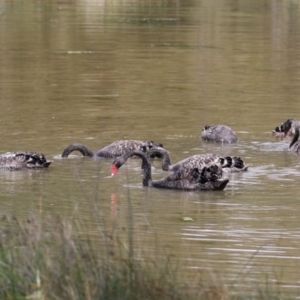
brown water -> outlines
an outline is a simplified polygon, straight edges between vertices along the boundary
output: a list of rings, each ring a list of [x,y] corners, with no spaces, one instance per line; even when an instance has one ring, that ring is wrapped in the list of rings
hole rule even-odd
[[[4,0],[0,4],[0,114],[1,152],[23,150],[42,152],[54,161],[49,170],[34,172],[0,172],[0,212],[26,215],[32,209],[84,219],[91,227],[99,216],[95,210],[103,214],[101,221],[119,228],[128,226],[128,194],[132,202],[135,244],[146,252],[158,255],[172,254],[186,265],[187,269],[210,269],[218,272],[225,282],[244,289],[270,284],[294,295],[300,295],[300,248],[299,244],[300,158],[288,152],[288,140],[280,141],[270,136],[270,130],[292,116],[299,119],[300,101],[300,3],[292,0],[216,1],[33,1],[20,2]],[[139,161],[129,161],[114,179],[110,177],[111,161],[96,161],[78,156],[62,160],[59,155],[69,143],[81,142],[95,151],[114,141],[124,138],[150,140],[162,143],[171,152],[173,163],[193,154],[210,152],[239,156],[252,165],[248,173],[229,175],[230,182],[224,192],[193,193],[143,188]],[[237,145],[223,147],[202,142],[199,137],[202,126],[214,123],[223,123],[232,127],[240,139]],[[161,178],[167,175],[160,168],[160,161],[154,161],[154,178]]]

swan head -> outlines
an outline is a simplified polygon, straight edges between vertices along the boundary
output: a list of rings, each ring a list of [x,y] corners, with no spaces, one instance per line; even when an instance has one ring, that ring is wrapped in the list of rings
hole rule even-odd
[[[205,125],[202,130],[203,131],[207,130],[212,126],[210,125]]]
[[[274,132],[277,133],[282,133],[283,131],[283,124],[282,124],[279,126],[275,127]]]
[[[279,130],[281,130],[284,134],[285,137],[290,129],[291,129],[294,119],[288,119],[288,120],[279,126]]]

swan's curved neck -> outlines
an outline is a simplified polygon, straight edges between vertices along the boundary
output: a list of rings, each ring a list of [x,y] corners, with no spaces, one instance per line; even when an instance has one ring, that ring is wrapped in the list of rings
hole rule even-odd
[[[121,167],[127,160],[127,159],[133,156],[137,156],[141,158],[144,172],[143,185],[146,186],[153,186],[151,174],[151,165],[148,159],[144,153],[140,151],[136,150],[135,150],[127,152],[124,156],[123,156],[117,159],[117,161],[120,161],[121,159]]]
[[[167,151],[163,148],[153,148],[149,150],[149,154],[151,155],[162,156],[162,170],[167,171],[169,171],[171,164],[171,160],[168,151]]]
[[[295,132],[295,134],[293,140],[291,142],[289,147],[291,148],[298,140],[299,138],[299,127],[296,127]]]
[[[87,156],[92,157],[94,156],[94,152],[90,150],[85,146],[81,144],[71,144],[63,151],[62,156],[63,157],[68,157],[69,154],[74,151],[78,151],[81,152],[83,156]]]

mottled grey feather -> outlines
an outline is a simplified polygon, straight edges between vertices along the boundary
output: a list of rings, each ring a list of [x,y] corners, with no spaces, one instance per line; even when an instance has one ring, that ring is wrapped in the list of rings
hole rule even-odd
[[[234,131],[229,127],[225,125],[206,125],[202,130],[201,136],[203,140],[212,142],[221,143],[236,143],[237,141],[237,137]]]
[[[62,157],[68,157],[69,154],[74,151],[79,151],[84,156],[94,157],[113,158],[124,155],[126,152],[136,150],[141,150],[145,149],[147,153],[147,151],[152,148],[159,147],[163,147],[162,144],[155,144],[154,142],[150,141],[128,140],[120,140],[114,142],[98,151],[99,152],[94,152],[90,150],[85,146],[81,144],[72,144],[67,147],[62,153]]]
[[[228,179],[219,180],[219,176],[220,168],[217,166],[206,167],[200,171],[196,168],[187,170],[185,170],[184,174],[175,172],[166,178],[161,180],[156,181],[152,181],[151,172],[151,165],[145,153],[140,151],[130,151],[124,155],[119,157],[114,160],[112,167],[118,169],[126,162],[128,158],[135,155],[141,158],[143,162],[144,168],[144,172],[143,185],[153,187],[160,188],[175,189],[191,191],[210,190],[223,190],[226,186],[229,181]]]
[[[204,167],[212,165],[217,165],[221,168],[223,172],[233,173],[234,172],[240,172],[247,171],[249,166],[245,164],[243,160],[239,157],[231,156],[222,156],[209,153],[205,154],[194,155],[182,160],[175,164],[172,164],[169,154],[164,148],[157,147],[149,150],[149,153],[154,154],[159,152],[162,159],[162,169],[166,171],[178,172],[182,172],[184,178],[185,170],[190,169],[198,168],[200,171]]]
[[[0,169],[13,170],[30,169],[34,169],[47,168],[51,163],[51,161],[47,161],[44,155],[33,152],[17,151],[19,152],[10,152],[0,155]]]

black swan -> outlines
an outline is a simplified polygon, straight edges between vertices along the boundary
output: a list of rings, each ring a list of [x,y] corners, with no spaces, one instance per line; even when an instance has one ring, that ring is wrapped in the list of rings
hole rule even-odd
[[[112,177],[116,174],[119,168],[126,162],[129,157],[136,156],[140,157],[142,159],[144,167],[144,172],[143,185],[146,186],[159,188],[174,189],[190,191],[211,190],[223,190],[226,186],[229,181],[228,179],[221,179],[222,175],[222,170],[219,166],[215,165],[208,166],[200,170],[198,168],[186,169],[184,173],[180,170],[171,174],[171,175],[164,179],[156,181],[152,181],[151,172],[151,165],[147,157],[144,152],[134,150],[126,153],[126,154],[115,159],[112,165]]]
[[[43,154],[39,154],[35,152],[30,152],[18,151],[16,152],[8,152],[1,155],[0,156],[0,169],[12,170],[31,169],[37,169],[46,168],[50,165],[52,161],[47,161],[44,155]]]
[[[277,137],[281,137],[289,136],[293,137],[294,136],[296,131],[296,127],[300,126],[300,121],[296,120],[291,118],[292,119],[289,119],[280,125],[275,128],[272,132],[273,135]],[[290,128],[285,132],[284,133],[284,128]]]
[[[114,142],[98,151],[99,152],[94,152],[90,150],[85,146],[81,144],[72,144],[67,147],[62,153],[62,157],[68,157],[69,154],[74,151],[78,151],[82,153],[83,156],[96,157],[101,158],[99,157],[108,158],[115,158],[123,155],[127,152],[133,150],[141,150],[142,148],[147,150],[158,147],[163,148],[163,144],[156,144],[152,141],[127,140],[120,140]],[[157,157],[159,155],[153,155]]]
[[[200,171],[203,167],[215,164],[222,168],[223,171],[230,173],[247,171],[249,166],[245,164],[243,160],[239,157],[233,156],[222,156],[214,154],[204,154],[194,155],[182,160],[177,163],[172,165],[170,157],[168,152],[163,148],[159,148],[147,150],[151,156],[153,151],[162,157],[162,169],[166,171],[171,171],[176,172],[181,169],[189,169],[198,168]]]
[[[300,147],[299,134],[300,126],[297,126],[295,129],[295,134],[289,146],[290,150],[297,154],[300,154]],[[288,120],[284,123],[282,128],[284,135],[288,135],[287,134],[291,129],[291,128],[293,125],[293,120],[289,119],[291,120]]]
[[[291,151],[295,152],[296,154],[300,154],[300,149],[299,132],[299,125],[295,130],[295,134],[293,140],[291,142],[289,147]]]
[[[206,125],[202,130],[201,136],[203,140],[212,142],[221,143],[236,143],[237,141],[237,137],[234,131],[229,127],[225,125]]]

